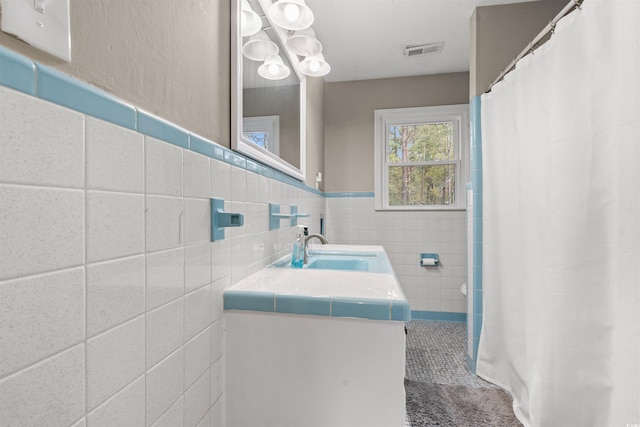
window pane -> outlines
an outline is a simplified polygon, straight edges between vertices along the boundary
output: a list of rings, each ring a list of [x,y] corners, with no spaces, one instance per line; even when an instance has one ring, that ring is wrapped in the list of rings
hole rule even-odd
[[[244,132],[243,135],[257,145],[263,148],[268,150],[270,149],[269,144],[269,132],[265,131],[254,131],[250,132]]]
[[[455,160],[454,139],[454,126],[453,122],[447,122],[443,123],[437,123],[406,125],[393,125],[388,127],[389,147],[388,159],[390,163],[405,162],[436,161]]]
[[[455,205],[455,189],[456,165],[438,165],[436,166],[395,166],[389,167],[389,176],[388,193],[389,206],[440,205]]]

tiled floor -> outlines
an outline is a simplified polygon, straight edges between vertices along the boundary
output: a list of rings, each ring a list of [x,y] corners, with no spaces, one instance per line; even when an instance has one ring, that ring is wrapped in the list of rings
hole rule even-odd
[[[479,388],[496,388],[498,387],[472,374],[466,366],[466,327],[465,323],[458,322],[412,321],[407,323],[406,358],[406,378],[410,380],[450,385],[461,385]],[[405,427],[412,427],[411,419],[416,420],[416,414],[408,414],[405,423]]]
[[[466,324],[458,322],[412,321],[407,323],[406,376],[409,380],[451,385],[464,385],[474,387],[484,387],[495,388],[496,386],[470,373],[466,365],[465,347],[466,333]]]

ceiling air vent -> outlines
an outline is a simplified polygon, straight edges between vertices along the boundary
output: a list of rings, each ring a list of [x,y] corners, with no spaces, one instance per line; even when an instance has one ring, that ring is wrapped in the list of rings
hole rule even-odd
[[[421,56],[424,55],[437,54],[441,52],[445,42],[440,42],[438,43],[434,43],[418,45],[406,45],[404,48],[404,56],[411,57]]]

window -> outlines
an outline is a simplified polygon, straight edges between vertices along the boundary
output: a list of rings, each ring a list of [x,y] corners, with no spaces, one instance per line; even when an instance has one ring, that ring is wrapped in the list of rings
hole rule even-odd
[[[279,116],[269,116],[247,117],[243,117],[243,136],[247,138],[252,142],[260,147],[273,153],[279,156]]]
[[[436,209],[440,210],[465,208],[464,186],[468,179],[468,105],[454,105],[438,107],[425,107],[375,110],[375,135],[376,187],[375,196],[376,210],[423,210]]]

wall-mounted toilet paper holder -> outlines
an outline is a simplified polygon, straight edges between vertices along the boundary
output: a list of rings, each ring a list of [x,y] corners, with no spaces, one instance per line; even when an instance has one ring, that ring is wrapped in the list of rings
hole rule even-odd
[[[438,253],[421,253],[420,256],[420,266],[438,266],[439,262],[440,262]]]

